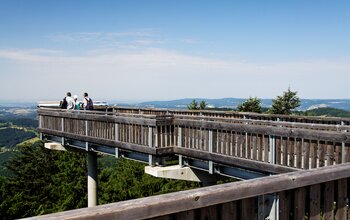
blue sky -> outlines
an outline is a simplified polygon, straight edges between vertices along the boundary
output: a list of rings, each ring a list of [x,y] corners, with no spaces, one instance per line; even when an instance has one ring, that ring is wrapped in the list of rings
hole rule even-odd
[[[59,100],[67,90],[79,95],[86,91],[98,99],[126,101],[165,100],[189,97],[199,97],[212,98],[257,96],[261,98],[274,98],[289,87],[298,91],[301,98],[349,98],[350,64],[350,1],[327,1],[323,0],[297,1],[206,1],[188,0],[166,1],[162,0],[116,1],[35,1],[0,0],[0,100],[32,101],[41,100]]]

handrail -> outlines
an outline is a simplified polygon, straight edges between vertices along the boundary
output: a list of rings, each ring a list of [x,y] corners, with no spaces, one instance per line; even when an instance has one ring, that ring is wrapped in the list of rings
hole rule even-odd
[[[217,205],[221,205],[226,207],[228,203],[241,201],[244,205],[248,200],[253,207],[242,205],[240,210],[235,210],[238,212],[248,213],[249,216],[253,217],[258,215],[255,210],[257,197],[276,193],[280,195],[280,204],[278,207],[280,215],[290,218],[289,213],[283,213],[284,209],[288,208],[285,204],[294,197],[282,197],[288,192],[296,195],[294,203],[295,208],[289,206],[289,211],[295,215],[304,217],[307,211],[306,207],[309,203],[306,193],[310,193],[313,203],[308,206],[311,211],[307,214],[319,219],[320,213],[326,215],[334,213],[336,208],[338,217],[342,216],[346,211],[346,205],[345,201],[347,197],[346,190],[339,188],[337,197],[331,196],[325,196],[321,198],[320,184],[327,184],[328,192],[332,192],[342,184],[346,186],[350,173],[350,163],[309,170],[299,171],[256,179],[213,186],[161,195],[97,206],[97,207],[79,209],[46,215],[36,217],[28,218],[33,220],[48,219],[70,219],[72,220],[85,219],[148,219],[163,216],[172,216],[176,217],[183,212],[198,210],[216,209]],[[338,206],[333,206],[335,201]],[[331,210],[326,209],[329,205]],[[325,207],[321,205],[324,201]],[[223,212],[230,212],[223,209]]]
[[[314,123],[318,123],[323,124],[321,123],[331,122],[331,124],[337,124],[341,125],[343,121],[343,123],[350,126],[350,118],[336,117],[307,116],[289,115],[272,114],[258,113],[248,112],[226,111],[204,110],[195,110],[173,109],[146,108],[129,107],[117,106],[113,106],[112,109],[116,112],[120,112],[124,111],[129,112],[133,112],[141,114],[165,114],[182,115],[205,116],[213,116],[225,118],[240,118],[262,120],[284,121],[299,122]]]

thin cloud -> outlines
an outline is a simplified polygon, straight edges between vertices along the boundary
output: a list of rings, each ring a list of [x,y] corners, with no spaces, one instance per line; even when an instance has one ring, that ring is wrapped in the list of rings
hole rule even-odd
[[[0,59],[6,59],[11,61],[0,73],[4,81],[8,82],[0,87],[0,94],[5,94],[15,84],[27,93],[23,94],[16,94],[16,91],[0,98],[13,98],[18,97],[44,99],[60,97],[63,91],[75,89],[74,94],[89,90],[96,97],[106,97],[110,99],[132,99],[136,100],[175,99],[181,97],[205,97],[209,98],[228,97],[246,97],[250,96],[271,97],[278,95],[289,86],[298,91],[301,97],[338,97],[342,94],[347,94],[347,82],[349,81],[350,59],[328,61],[320,60],[277,63],[258,63],[236,60],[222,60],[190,55],[168,50],[152,48],[135,51],[116,51],[112,49],[88,51],[82,55],[68,54],[58,51],[52,51],[43,49],[23,50],[0,50]],[[32,87],[33,83],[37,83],[41,87]]]
[[[188,38],[187,39],[183,39],[179,40],[183,43],[190,44],[201,44],[202,42],[201,41],[197,39]]]

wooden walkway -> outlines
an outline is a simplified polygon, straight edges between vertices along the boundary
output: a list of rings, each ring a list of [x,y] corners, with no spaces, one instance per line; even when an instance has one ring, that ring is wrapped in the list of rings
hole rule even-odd
[[[196,116],[174,115],[167,114],[161,115],[136,114],[113,112],[68,112],[60,110],[44,109],[38,109],[40,120],[39,132],[45,134],[85,141],[92,143],[155,155],[160,155],[173,153],[196,157],[200,159],[210,159],[227,163],[236,159],[240,162],[248,163],[257,162],[256,165],[261,165],[264,170],[272,164],[279,165],[290,172],[289,168],[308,169],[350,162],[350,126],[345,125],[302,123],[279,121],[268,121],[244,119]],[[317,122],[317,118],[310,118],[310,121]]]
[[[227,113],[230,117],[221,112],[203,112],[122,108],[115,108],[111,111],[70,111],[40,108],[38,112],[39,118],[39,131],[43,139],[58,141],[67,146],[77,147],[83,150],[102,152],[117,156],[125,155],[131,158],[133,152],[145,155],[146,161],[153,165],[161,162],[160,158],[177,155],[180,165],[196,166],[201,160],[209,173],[222,173],[225,167],[244,169],[259,173],[276,175],[181,192],[111,204],[38,217],[45,219],[212,219],[264,219],[268,216],[273,219],[348,219],[348,210],[350,195],[350,148],[349,119],[306,117],[297,117],[293,116],[281,117],[251,114],[244,114],[242,118],[240,113]]]

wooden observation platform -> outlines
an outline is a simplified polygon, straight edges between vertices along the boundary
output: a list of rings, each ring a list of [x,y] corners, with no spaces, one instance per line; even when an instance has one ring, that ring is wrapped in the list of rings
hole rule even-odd
[[[38,108],[39,122],[39,131],[43,139],[61,144],[68,149],[72,148],[86,151],[93,165],[97,153],[129,158],[147,163],[151,166],[165,166],[167,158],[177,158],[180,166],[203,171],[211,175],[221,175],[244,179],[242,181],[163,195],[53,214],[34,218],[105,219],[303,219],[307,217],[311,219],[347,219],[350,188],[350,119],[340,118],[308,117],[212,111],[195,111],[160,109],[144,109],[115,107],[99,111],[72,111],[44,108]],[[96,176],[93,170],[89,174],[93,180]]]

